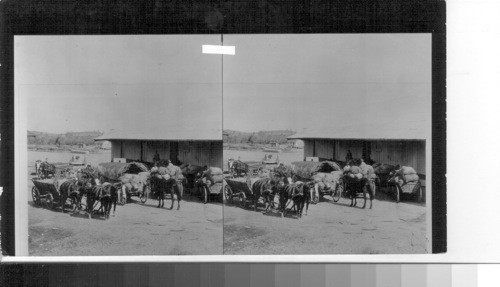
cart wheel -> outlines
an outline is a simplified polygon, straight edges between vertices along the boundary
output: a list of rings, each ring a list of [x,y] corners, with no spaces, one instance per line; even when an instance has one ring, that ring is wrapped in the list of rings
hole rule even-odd
[[[208,201],[208,189],[205,185],[202,189],[203,189],[203,202],[205,205]]]
[[[246,207],[246,197],[244,193],[242,192],[240,192],[239,197],[239,204],[241,208],[245,209]]]
[[[32,196],[33,202],[36,206],[40,206],[40,194],[37,188],[34,186],[32,189]]]
[[[147,200],[150,192],[149,187],[144,187],[143,191],[140,195],[139,198],[142,203],[146,203]]]
[[[344,189],[339,187],[341,186],[339,185],[337,185],[337,186],[333,192],[332,197],[334,202],[338,202],[340,198],[341,194],[341,189]]]
[[[396,198],[396,202],[399,203],[401,199],[400,189],[398,185],[396,183],[395,188]]]
[[[232,201],[232,191],[228,185],[226,184],[225,183],[223,191],[226,202],[229,201],[233,202]]]
[[[48,193],[45,199],[45,204],[47,208],[48,209],[52,210],[54,207],[54,200],[52,194]]]

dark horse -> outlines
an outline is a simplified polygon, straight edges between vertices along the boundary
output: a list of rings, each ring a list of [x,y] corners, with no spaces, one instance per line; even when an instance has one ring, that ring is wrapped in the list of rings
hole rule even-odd
[[[116,209],[116,205],[118,200],[118,196],[119,184],[105,183],[101,185],[87,185],[87,192],[86,190],[87,198],[87,205],[90,218],[94,213],[94,205],[98,200],[101,204],[101,205],[98,211],[102,211],[106,219],[109,219],[111,209],[113,208],[113,216],[115,215]]]
[[[159,208],[164,206],[164,200],[166,195],[170,194],[172,202],[170,209],[174,208],[173,207],[174,201],[174,194],[176,195],[178,204],[177,209],[178,211],[180,208],[180,202],[182,198],[183,192],[183,184],[177,180],[173,178],[166,179],[162,176],[157,173],[152,173],[149,180],[150,188],[153,193],[157,198],[159,202],[157,207]]]
[[[230,173],[237,177],[248,173],[249,169],[249,165],[239,160],[235,160],[237,161],[233,161],[230,167]]]
[[[367,194],[368,194],[370,198],[370,210],[372,207],[372,202],[374,195],[374,193],[371,185],[369,179],[363,177],[363,178],[359,179],[355,177],[351,177],[350,175],[347,175],[342,178],[345,184],[345,188],[347,195],[351,198],[351,202],[350,206],[357,206],[357,198],[360,193],[365,200],[362,208],[366,208],[366,204]]]
[[[277,181],[273,179],[267,178],[262,178],[253,183],[251,190],[253,194],[254,206],[254,211],[257,211],[257,204],[260,197],[264,197],[265,209],[264,213],[268,213],[270,210],[273,201],[274,195],[273,191],[277,183]]]
[[[61,198],[60,202],[63,214],[65,211],[65,205],[68,198],[71,199],[72,204],[73,208],[73,213],[77,208],[81,208],[81,201],[82,197],[85,193],[85,182],[81,180],[75,179],[72,179],[65,181],[59,186],[59,190]]]
[[[299,182],[291,183],[285,183],[285,181],[281,181],[277,188],[279,196],[279,207],[282,217],[286,215],[286,207],[289,200],[292,200],[293,204],[290,209],[296,209],[296,214],[299,219],[302,215],[304,207],[306,208],[305,215],[307,215],[308,207],[310,202],[311,196],[310,190],[312,185],[308,183]]]

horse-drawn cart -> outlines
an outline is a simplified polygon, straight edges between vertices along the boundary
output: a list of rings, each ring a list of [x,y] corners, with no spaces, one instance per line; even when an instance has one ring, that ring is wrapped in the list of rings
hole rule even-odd
[[[340,172],[341,168],[338,164],[332,161],[313,162],[305,161],[303,162],[292,162],[292,169],[294,176],[294,181],[299,181],[308,182],[313,181],[315,182],[314,189],[311,195],[312,202],[317,203],[326,195],[331,196],[336,203],[339,200],[344,187],[339,187],[341,180],[340,174],[332,174],[332,172]]]
[[[62,198],[57,187],[54,185],[52,180],[49,181],[45,180],[39,180],[31,179],[34,185],[32,189],[32,196],[33,202],[35,206],[42,206],[42,202],[47,209],[53,209],[56,204],[60,204],[61,198]]]
[[[140,173],[149,172],[148,168],[144,164],[136,162],[125,163],[113,162],[101,163],[97,166],[99,177],[101,182],[122,183],[122,191],[119,198],[119,204],[124,205],[133,196],[138,197],[143,204],[147,201],[150,189],[145,179],[139,176]],[[125,179],[123,175],[129,175],[129,178]]]
[[[61,193],[56,183],[52,180],[47,180],[31,179],[34,185],[32,189],[32,194],[33,204],[38,207],[44,205],[48,209],[52,210],[57,206],[63,206],[61,201],[65,200],[64,204],[66,204],[68,199],[70,199],[71,203],[74,208],[78,207],[84,210],[88,209],[87,208],[84,199],[80,202],[76,202],[74,197],[64,198]]]
[[[224,195],[226,202],[230,202],[234,204],[237,203],[241,208],[246,208],[247,204],[247,201],[254,201],[254,196],[251,188],[252,180],[251,178],[226,178],[224,188]],[[256,181],[259,178],[255,178]]]

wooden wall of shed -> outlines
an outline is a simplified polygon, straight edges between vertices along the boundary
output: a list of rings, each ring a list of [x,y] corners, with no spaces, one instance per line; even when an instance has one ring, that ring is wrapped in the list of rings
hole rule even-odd
[[[222,167],[222,155],[223,145],[222,141],[192,141],[188,142],[179,142],[179,160],[185,163],[202,166],[206,165],[216,167]]]
[[[149,162],[153,162],[153,158],[157,150],[162,160],[170,158],[170,147],[171,141],[122,141],[112,141],[111,159],[122,157],[131,160],[137,160]],[[222,141],[179,141],[179,153],[178,157],[181,162],[202,166],[205,165],[217,167],[222,167],[223,144]]]
[[[335,156],[334,158],[338,160],[345,161],[348,149],[350,151],[354,159],[355,158],[361,158],[363,154],[363,141],[359,140],[345,140],[341,141],[332,141],[335,146]]]
[[[313,157],[314,155],[314,140],[311,140],[307,139],[305,140],[304,141],[304,157]]]
[[[121,142],[119,141],[111,141],[111,160],[113,160],[115,158],[120,158],[121,156]]]
[[[374,161],[389,164],[399,164],[414,167],[417,172],[422,174],[426,174],[426,170],[425,141],[421,140],[405,141],[381,140],[379,141],[369,141],[371,148],[371,157]],[[354,158],[361,158],[363,151],[363,140],[308,140],[304,140],[305,145],[304,150],[304,157],[318,157],[331,159],[344,160],[348,150],[350,150]]]
[[[170,159],[170,143],[167,141],[142,141],[142,161],[151,162],[153,162],[153,158],[157,150],[159,155],[162,160]]]

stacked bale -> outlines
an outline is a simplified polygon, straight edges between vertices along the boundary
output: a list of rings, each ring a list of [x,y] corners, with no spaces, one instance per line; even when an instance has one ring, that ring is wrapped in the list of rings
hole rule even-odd
[[[332,161],[326,161],[322,162],[292,162],[292,169],[294,173],[301,178],[306,179],[310,179],[315,174],[321,172],[325,173],[329,173],[333,171],[339,171],[341,170],[340,166],[336,163]]]
[[[417,173],[414,169],[415,168],[403,166],[399,171],[398,173],[402,176],[402,178],[404,181],[404,183],[411,183],[419,181],[419,177]]]
[[[144,164],[136,162],[126,163],[111,162],[109,163],[100,163],[97,167],[99,174],[111,180],[117,180],[123,175],[127,173],[130,174],[137,174],[141,172],[147,172],[148,168]]]
[[[120,183],[128,190],[131,191],[140,191],[142,192],[145,185],[146,185],[150,175],[149,172],[141,172],[138,174],[129,174],[127,173],[123,175],[119,178]]]
[[[223,172],[221,168],[215,167],[210,167],[204,172],[203,176],[205,177],[213,183],[222,183],[223,181]]]
[[[318,173],[313,176],[313,180],[320,188],[325,189],[335,189],[342,175],[342,171],[333,171],[330,173]]]

